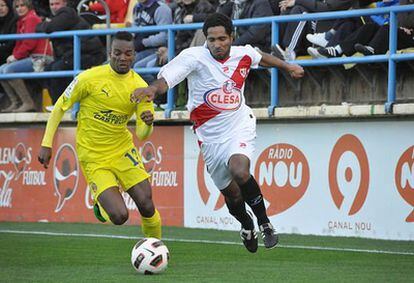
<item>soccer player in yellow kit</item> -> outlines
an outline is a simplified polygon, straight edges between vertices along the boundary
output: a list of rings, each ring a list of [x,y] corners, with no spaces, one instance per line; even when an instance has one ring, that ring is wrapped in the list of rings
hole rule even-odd
[[[127,124],[133,114],[136,113],[136,134],[140,140],[147,138],[153,131],[154,110],[152,102],[143,101],[138,103],[130,103],[130,96],[135,89],[147,86],[146,82],[135,72],[131,68],[135,58],[135,53],[132,34],[128,32],[117,32],[112,42],[110,57],[110,64],[100,66],[84,71],[75,78],[58,100],[49,118],[38,158],[39,162],[47,168],[51,158],[53,138],[65,111],[69,109],[74,103],[80,102],[76,140],[77,153],[83,171],[93,195],[95,203],[94,212],[99,220],[104,221],[109,220],[116,225],[120,225],[126,222],[128,218],[128,211],[120,191],[119,186],[130,195],[136,204],[141,215],[143,232],[146,237],[161,238],[161,221],[160,216],[153,204],[151,186],[149,180],[150,176],[145,170],[139,153],[133,143],[132,136],[127,128]]]

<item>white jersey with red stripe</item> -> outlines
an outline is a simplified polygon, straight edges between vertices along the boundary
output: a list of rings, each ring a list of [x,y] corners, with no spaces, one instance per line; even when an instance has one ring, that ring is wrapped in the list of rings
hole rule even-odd
[[[198,137],[199,141],[209,143],[220,143],[224,142],[233,136],[238,131],[242,130],[246,124],[252,124],[247,122],[252,114],[251,109],[245,104],[244,91],[244,84],[247,76],[251,68],[257,68],[262,57],[253,47],[248,45],[244,46],[232,46],[230,52],[230,56],[225,60],[220,61],[213,58],[206,46],[192,47],[184,50],[170,62],[161,68],[157,78],[163,77],[171,89],[186,78],[188,79],[188,87],[189,95],[187,107],[190,112],[190,118],[194,124],[194,129]]]

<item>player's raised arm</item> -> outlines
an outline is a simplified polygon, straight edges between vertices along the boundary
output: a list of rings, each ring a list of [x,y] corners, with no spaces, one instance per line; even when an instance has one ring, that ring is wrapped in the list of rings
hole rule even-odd
[[[262,58],[259,64],[260,66],[267,67],[275,67],[279,69],[284,70],[289,73],[291,77],[297,79],[303,77],[304,73],[304,69],[299,65],[295,64],[290,64],[270,54],[263,52],[259,52],[262,56]]]

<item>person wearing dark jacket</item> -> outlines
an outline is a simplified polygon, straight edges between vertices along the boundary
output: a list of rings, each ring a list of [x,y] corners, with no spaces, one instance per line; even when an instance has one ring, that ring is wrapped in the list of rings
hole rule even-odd
[[[14,12],[13,6],[11,0],[0,0],[0,34],[16,34],[16,23],[18,18]],[[6,59],[12,54],[13,49],[15,45],[15,40],[7,40],[5,41],[0,41],[0,66],[6,63]],[[5,97],[5,92],[2,86],[0,84],[0,98]]]
[[[76,13],[75,9],[67,6],[67,0],[50,0],[49,4],[53,17],[37,25],[36,32],[41,32],[50,33],[58,31],[79,30],[90,29],[89,24]],[[54,52],[54,62],[45,67],[45,71],[69,70],[73,69],[73,37],[65,38],[53,38],[52,41]],[[91,37],[81,37],[81,68],[85,69],[102,64],[106,60],[105,50],[101,42],[97,36]],[[62,78],[60,79],[54,78],[49,80],[48,87],[53,103],[55,103],[70,82],[71,78]]]
[[[16,23],[18,18],[15,13],[11,0],[0,0],[0,34],[16,34]],[[5,63],[8,56],[12,54],[13,49],[15,45],[15,40],[7,40],[5,41],[0,41],[0,65]]]
[[[303,41],[305,34],[311,32],[312,26],[316,27],[316,22],[310,22],[303,21],[299,22],[291,22],[281,26],[281,44],[276,46],[278,51],[283,59],[287,60],[287,61],[295,59],[298,52],[305,51],[305,44]],[[349,9],[353,4],[353,0],[284,0],[278,3],[282,14],[287,15],[309,13],[343,10]]]
[[[49,61],[52,60],[52,52],[50,44],[46,39],[24,39],[16,41],[12,54],[7,57],[6,63],[0,66],[0,74],[7,74],[25,72],[31,72],[35,71],[35,62],[39,57]],[[2,109],[2,112],[31,112],[36,110],[35,105],[30,92],[23,79],[11,79],[7,80],[1,80],[0,82],[11,103],[6,109]],[[32,33],[34,32],[34,28],[41,20],[36,13],[31,0],[14,0],[15,11],[19,18],[16,24],[16,34]]]
[[[403,49],[407,48],[414,47],[414,11],[409,11],[411,12],[399,13],[398,14],[397,45],[397,49]],[[379,29],[369,43],[365,45],[358,43],[354,45],[355,50],[365,55],[383,54],[387,52],[389,47],[389,25],[382,25]],[[407,5],[414,4],[414,0],[400,0],[398,5]]]
[[[235,28],[235,40],[233,41],[233,45],[244,45],[249,44],[260,49],[265,52],[270,52],[271,35],[270,24],[263,24],[265,25],[260,25],[240,26]],[[265,17],[273,16],[273,13],[270,4],[268,0],[235,0],[233,6],[231,20],[243,19],[247,19]]]

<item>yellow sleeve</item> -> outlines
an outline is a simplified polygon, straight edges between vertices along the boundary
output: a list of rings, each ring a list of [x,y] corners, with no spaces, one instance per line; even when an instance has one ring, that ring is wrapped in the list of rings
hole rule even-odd
[[[63,104],[63,96],[61,96],[56,103],[52,112],[48,120],[46,128],[41,145],[45,147],[47,147],[52,148],[53,140],[56,131],[63,116],[65,112],[62,108]]]
[[[48,120],[46,128],[42,142],[41,146],[52,148],[53,140],[54,136],[64,114],[73,104],[80,101],[87,94],[86,87],[86,80],[82,79],[82,75],[80,75],[74,79],[65,90],[63,94],[59,98],[55,105],[53,110]]]
[[[79,76],[74,78],[73,80],[65,90],[61,97],[63,101],[62,100],[62,105],[61,107],[63,111],[66,111],[71,108],[73,104],[82,100],[87,94],[87,85],[85,75],[84,77],[81,73]]]
[[[148,110],[153,114],[154,114],[154,108],[153,103],[151,100],[150,102],[142,101],[137,106],[136,113],[136,134],[139,140],[144,140],[150,136],[152,134],[153,130],[153,125],[148,126],[140,117],[141,113]]]

